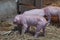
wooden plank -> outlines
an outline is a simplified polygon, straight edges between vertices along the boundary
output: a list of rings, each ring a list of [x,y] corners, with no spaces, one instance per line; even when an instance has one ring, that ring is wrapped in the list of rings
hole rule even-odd
[[[20,5],[19,8],[20,6],[19,11],[21,11],[22,14],[23,12],[31,9],[33,8],[28,8],[27,6],[19,4]],[[21,3],[33,5],[34,1],[35,0],[20,0],[22,1],[18,3]],[[31,5],[31,7],[32,7],[32,6]]]
[[[22,3],[27,4],[32,4],[33,6],[34,0],[22,0],[21,4]]]
[[[43,0],[36,0],[36,7],[38,8],[42,8],[43,6]]]

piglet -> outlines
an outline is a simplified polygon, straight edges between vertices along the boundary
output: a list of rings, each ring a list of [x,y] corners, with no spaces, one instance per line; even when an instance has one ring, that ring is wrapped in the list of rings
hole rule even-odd
[[[47,16],[47,18],[50,25],[51,20],[51,16],[58,16],[59,18],[59,23],[60,21],[60,7],[52,6],[48,6],[40,9],[34,9],[26,11],[22,14],[27,15],[36,15],[43,16]]]
[[[14,24],[18,25],[22,25],[22,35],[27,31],[27,27],[29,29],[30,26],[36,26],[36,31],[34,37],[38,37],[39,34],[41,29],[43,29],[43,33],[45,36],[45,30],[47,23],[48,23],[44,17],[35,15],[36,16],[32,16],[20,14],[21,15],[16,15],[13,22],[14,22]]]
[[[59,18],[59,24],[60,22],[60,7],[52,6],[48,6],[44,8],[46,14],[49,20],[51,21],[51,16],[58,16]]]
[[[34,9],[26,11],[22,14],[27,15],[31,15],[29,16],[33,15],[44,16],[42,17],[47,16],[48,21],[48,25],[49,25],[51,20],[50,19],[51,15],[50,17],[50,14],[47,13],[46,7],[44,8],[38,9]]]

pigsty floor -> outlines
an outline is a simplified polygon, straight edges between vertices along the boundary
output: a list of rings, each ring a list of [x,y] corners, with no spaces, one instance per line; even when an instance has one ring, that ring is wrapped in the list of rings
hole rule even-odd
[[[10,22],[4,22],[0,23],[0,40],[60,40],[60,28],[57,27],[59,26],[54,25],[50,25],[46,27],[46,36],[45,37],[41,36],[37,37],[39,38],[34,38],[32,34],[31,33],[27,33],[22,36],[23,35],[20,35],[18,31],[16,31],[12,33],[9,35],[5,34],[7,35],[2,35],[5,33],[9,31],[14,28],[14,25]],[[33,31],[34,29],[35,28],[30,28],[30,31]]]

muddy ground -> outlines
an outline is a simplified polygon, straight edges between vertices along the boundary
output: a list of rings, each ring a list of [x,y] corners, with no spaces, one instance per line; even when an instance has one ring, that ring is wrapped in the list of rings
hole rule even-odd
[[[34,38],[33,34],[28,32],[23,35],[20,35],[19,31],[17,31],[17,30],[8,35],[9,32],[13,29],[14,29],[14,26],[12,22],[0,22],[0,40],[60,40],[60,28],[57,27],[59,26],[54,25],[50,25],[46,27],[46,33],[45,37],[43,36],[42,35],[42,30],[39,37],[38,38]],[[33,30],[37,29],[35,27],[31,27],[30,30],[32,32],[36,32]]]

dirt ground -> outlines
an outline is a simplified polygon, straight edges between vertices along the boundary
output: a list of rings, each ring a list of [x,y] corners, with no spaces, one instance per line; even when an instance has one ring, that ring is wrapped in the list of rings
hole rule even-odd
[[[54,25],[50,25],[46,27],[46,35],[45,36],[39,36],[38,38],[34,38],[34,37],[31,32],[30,34],[29,32],[24,34],[25,35],[20,35],[19,31],[15,31],[8,35],[9,31],[12,31],[10,30],[14,29],[14,24],[13,26],[12,22],[1,22],[0,25],[0,40],[60,40],[60,28],[57,27],[59,26]],[[34,32],[35,28],[33,27],[29,29],[31,30],[29,31]],[[43,33],[41,31],[41,34],[40,35]],[[3,34],[4,34],[4,35],[3,36]]]

